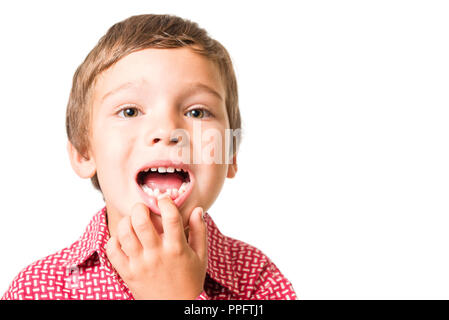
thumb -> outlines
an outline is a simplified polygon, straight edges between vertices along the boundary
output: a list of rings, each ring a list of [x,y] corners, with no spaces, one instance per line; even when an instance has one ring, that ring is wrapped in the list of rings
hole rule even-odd
[[[206,224],[203,217],[203,209],[200,207],[196,207],[192,213],[189,220],[189,245],[196,253],[203,262],[207,261],[207,233]]]

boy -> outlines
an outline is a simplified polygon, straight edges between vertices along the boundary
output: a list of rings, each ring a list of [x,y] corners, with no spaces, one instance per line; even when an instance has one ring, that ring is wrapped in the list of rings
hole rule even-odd
[[[230,57],[225,48],[194,23],[171,15],[140,15],[131,17],[112,26],[76,70],[67,109],[66,125],[68,137],[68,151],[73,169],[81,178],[90,178],[94,186],[101,192],[106,206],[95,215],[80,239],[69,247],[27,266],[15,279],[2,299],[297,299],[290,283],[264,254],[254,247],[221,234],[209,215],[205,213],[218,196],[226,177],[233,178],[237,170],[238,131],[241,123],[238,105],[237,84]]]

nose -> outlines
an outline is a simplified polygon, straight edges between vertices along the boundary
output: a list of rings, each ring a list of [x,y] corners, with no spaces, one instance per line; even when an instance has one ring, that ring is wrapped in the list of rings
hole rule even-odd
[[[175,116],[172,111],[165,110],[165,112],[157,112],[157,115],[155,111],[150,117],[151,119],[146,125],[146,145],[153,146],[157,144],[174,145],[178,144],[179,140],[179,137],[176,132],[178,128],[178,124]]]
[[[153,146],[157,144],[176,145],[179,141],[179,137],[177,137],[175,133],[176,133],[175,129],[165,128],[160,128],[153,131],[147,135],[147,145]]]

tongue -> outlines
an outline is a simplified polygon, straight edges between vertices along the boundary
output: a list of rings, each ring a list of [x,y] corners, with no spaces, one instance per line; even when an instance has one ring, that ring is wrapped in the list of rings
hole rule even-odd
[[[173,188],[179,189],[183,182],[183,178],[179,174],[175,173],[163,173],[163,174],[156,172],[149,172],[146,176],[143,183],[153,190],[159,189],[162,194],[168,189],[175,189]]]

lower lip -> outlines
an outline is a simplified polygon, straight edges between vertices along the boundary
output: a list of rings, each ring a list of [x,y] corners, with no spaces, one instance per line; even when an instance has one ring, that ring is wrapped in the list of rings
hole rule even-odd
[[[159,208],[157,204],[157,199],[155,196],[151,196],[144,192],[140,185],[136,183],[139,192],[144,202],[149,208],[151,212],[157,214],[157,215],[161,215],[160,209]],[[177,207],[178,208],[182,207],[181,206],[189,196],[192,191],[194,182],[191,174],[190,177],[190,183],[189,181],[188,187],[185,192],[184,192],[176,198],[173,201]]]

